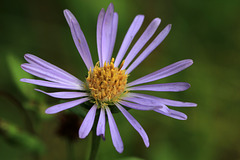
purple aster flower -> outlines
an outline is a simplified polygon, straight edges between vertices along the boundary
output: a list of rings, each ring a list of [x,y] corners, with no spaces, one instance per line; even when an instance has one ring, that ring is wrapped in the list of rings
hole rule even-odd
[[[44,80],[30,79],[21,79],[21,81],[41,86],[69,90],[71,91],[50,92],[50,93],[37,89],[36,90],[52,97],[63,99],[76,99],[49,107],[45,112],[48,114],[53,114],[71,108],[88,101],[92,104],[79,130],[79,137],[84,138],[88,135],[92,128],[97,110],[100,112],[96,132],[97,136],[105,137],[106,114],[108,120],[113,144],[118,152],[123,152],[123,143],[113,116],[111,110],[116,107],[126,118],[141,136],[146,146],[149,147],[149,140],[147,134],[138,122],[125,108],[129,108],[139,110],[151,110],[179,120],[186,120],[187,116],[183,113],[168,108],[167,106],[180,107],[193,107],[197,106],[195,103],[183,102],[161,98],[145,94],[141,94],[134,91],[156,91],[177,92],[187,90],[190,86],[188,83],[182,82],[155,84],[144,84],[161,79],[177,73],[192,65],[193,61],[190,59],[183,60],[175,63],[135,80],[131,82],[127,81],[129,75],[166,37],[171,29],[171,25],[167,25],[156,37],[139,55],[134,61],[134,59],[146,44],[156,31],[161,21],[159,18],[155,18],[148,26],[137,41],[130,50],[126,56],[125,55],[132,41],[142,25],[144,19],[144,15],[137,15],[134,19],[125,36],[116,58],[112,58],[112,54],[116,38],[118,22],[118,15],[114,10],[113,4],[110,4],[105,12],[103,8],[99,14],[97,24],[97,44],[99,61],[94,66],[87,42],[78,22],[72,13],[68,10],[64,10],[64,14],[71,31],[74,42],[88,70],[88,75],[86,79],[82,81],[65,71],[31,54],[27,54],[24,56],[28,63],[22,65],[23,70]]]

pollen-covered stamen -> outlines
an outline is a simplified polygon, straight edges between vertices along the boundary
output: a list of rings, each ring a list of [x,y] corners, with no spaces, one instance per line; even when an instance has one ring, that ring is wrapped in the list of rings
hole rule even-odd
[[[93,70],[90,69],[88,73],[88,77],[86,79],[87,86],[90,92],[90,96],[94,99],[96,103],[100,103],[102,105],[106,103],[107,104],[113,103],[118,101],[120,96],[125,92],[128,74],[125,74],[125,70],[121,70],[121,67],[118,68],[114,67],[114,59],[113,57],[110,63],[110,64],[105,62],[103,67],[99,67],[99,62],[96,64]]]

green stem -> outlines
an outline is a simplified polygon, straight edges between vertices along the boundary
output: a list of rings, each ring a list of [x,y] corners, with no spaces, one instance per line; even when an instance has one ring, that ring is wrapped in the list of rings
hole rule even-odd
[[[97,136],[96,133],[97,122],[95,119],[95,122],[93,126],[92,133],[92,142],[91,151],[90,155],[89,160],[95,160],[97,155],[98,150],[100,142],[101,136]]]
[[[68,156],[67,154],[67,160],[74,160],[75,159],[74,156],[74,145],[72,140],[67,140],[67,152]]]

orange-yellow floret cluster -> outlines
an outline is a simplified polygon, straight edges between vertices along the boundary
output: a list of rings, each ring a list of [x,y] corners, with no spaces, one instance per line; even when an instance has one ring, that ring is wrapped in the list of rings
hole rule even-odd
[[[110,63],[110,64],[105,62],[103,67],[99,67],[99,62],[97,63],[93,69],[93,70],[90,69],[88,73],[88,77],[86,78],[87,88],[88,88],[90,92],[90,96],[94,99],[95,103],[100,103],[100,105],[105,104],[113,103],[118,101],[120,96],[124,94],[126,91],[126,85],[128,76],[129,75],[125,74],[125,70],[121,70],[122,64],[123,66],[124,60],[123,62],[119,68],[115,67],[114,66],[114,59],[113,57]]]

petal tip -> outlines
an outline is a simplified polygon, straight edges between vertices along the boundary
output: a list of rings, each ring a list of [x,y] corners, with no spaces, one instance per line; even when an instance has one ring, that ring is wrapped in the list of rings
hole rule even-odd
[[[161,22],[161,19],[157,17],[156,19],[155,17],[154,21],[153,19],[154,23],[156,23],[157,27]]]
[[[192,86],[188,83],[186,83],[187,90],[188,89]]]
[[[193,64],[193,60],[191,59],[189,59],[189,61],[192,65]]]
[[[147,143],[144,145],[148,148],[150,145],[149,140],[148,143]]]
[[[105,140],[105,135],[104,134],[100,134],[96,136],[100,136],[104,142],[106,139]]]
[[[117,148],[116,147],[117,152],[122,153],[124,149],[124,147],[122,146]]]
[[[195,103],[193,103],[193,107],[197,107],[197,104]]]
[[[22,82],[25,82],[25,78],[23,78],[19,80]]]
[[[111,8],[109,7],[113,8],[114,6],[112,2],[111,2],[108,7]]]
[[[86,136],[79,132],[79,137],[80,139],[84,139]]]
[[[66,16],[66,15],[71,13],[70,10],[66,9],[64,9],[63,12],[65,16]]]
[[[45,111],[46,114],[53,114],[58,113],[56,111],[51,109],[52,108],[47,108]]]
[[[190,66],[193,64],[193,60],[191,59],[186,59],[182,61],[185,61],[186,65],[187,63],[189,67]]]
[[[23,57],[28,57],[32,55],[33,54],[27,53],[23,55],[25,56]]]

